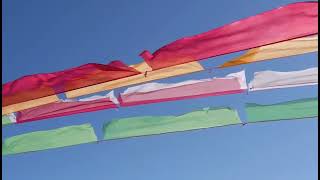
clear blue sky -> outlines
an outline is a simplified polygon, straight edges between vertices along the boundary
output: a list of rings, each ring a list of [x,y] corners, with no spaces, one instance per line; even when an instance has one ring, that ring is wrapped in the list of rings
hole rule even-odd
[[[203,130],[106,142],[95,144],[90,144],[6,157],[2,157],[2,178],[6,180],[128,180],[288,180],[317,180],[318,152],[318,139],[317,118],[304,120],[254,124]],[[191,1],[181,0],[93,0],[89,1],[79,0],[56,0],[52,1],[34,0],[3,0],[2,5],[2,38],[2,84],[25,75],[43,72],[51,72],[68,68],[91,62],[106,63],[119,58],[130,65],[141,61],[138,55],[144,48],[152,51],[178,38],[203,32],[230,22],[297,1],[293,0],[254,1],[250,0],[222,1],[206,0]],[[208,106],[216,107],[229,105],[240,109],[241,118],[245,118],[242,110],[244,102],[273,103],[317,96],[317,87],[302,87],[258,92],[249,94],[222,96],[163,103],[95,112],[11,126],[3,128],[2,138],[33,131],[50,129],[65,126],[90,122],[94,125],[97,135],[102,138],[102,124],[116,118],[144,115],[176,115]],[[219,76],[245,69],[249,81],[255,71],[268,70],[291,71],[318,66],[316,53],[303,55],[220,70],[211,73],[205,72],[159,81],[163,82],[175,82],[192,78],[196,79],[213,76]],[[239,54],[237,53],[201,61],[204,66],[209,67],[217,65]]]

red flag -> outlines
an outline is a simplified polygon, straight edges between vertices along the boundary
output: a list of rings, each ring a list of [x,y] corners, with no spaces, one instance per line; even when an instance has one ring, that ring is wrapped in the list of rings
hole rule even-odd
[[[302,2],[300,3],[294,3],[281,7],[247,18],[235,22],[210,31],[193,36],[180,39],[162,47],[152,54],[146,50],[139,55],[151,66],[153,70],[193,61],[196,61],[212,57],[248,49],[287,40],[315,34],[318,34],[318,2]]]
[[[141,73],[136,70],[126,65],[120,61],[114,61],[106,65],[100,64],[87,64],[77,67],[57,72],[40,74],[31,75],[22,77],[16,80],[2,85],[2,106],[6,106],[30,100],[39,98],[72,90],[84,87],[101,83],[126,77]]]

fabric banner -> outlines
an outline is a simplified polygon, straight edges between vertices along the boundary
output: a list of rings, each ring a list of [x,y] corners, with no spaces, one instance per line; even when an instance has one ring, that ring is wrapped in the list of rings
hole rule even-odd
[[[126,86],[139,84],[155,80],[168,78],[170,77],[174,77],[186,74],[197,72],[204,70],[204,69],[200,63],[196,62],[189,62],[191,63],[187,63],[174,66],[157,70],[152,71],[148,71],[145,73],[121,79],[92,86],[83,88],[77,90],[66,92],[66,96],[69,98],[79,97],[80,96],[101,91],[110,90],[121,87],[125,87]],[[141,71],[140,67],[135,66],[133,67],[137,68]],[[146,69],[143,67],[142,65],[142,69]]]
[[[243,55],[232,60],[227,62],[220,66],[220,68],[228,67],[245,64],[250,63],[277,58],[279,58],[297,55],[314,52],[318,51],[318,35],[314,35],[312,36],[304,37],[273,44],[259,47],[257,48],[252,49],[248,51]]]
[[[94,130],[90,124],[84,124],[82,125],[69,126],[65,127],[46,131],[40,131],[14,136],[6,139],[2,145],[2,155],[5,155],[21,153],[37,151],[69,146],[98,141],[94,131]]]
[[[153,70],[183,63],[205,59],[212,57],[226,54],[249,49],[274,43],[316,34],[318,33],[318,2],[300,2],[291,4],[281,7],[247,18],[235,22],[210,31],[193,36],[182,38],[164,46],[156,51],[152,54],[148,51],[144,51],[140,54],[145,61],[151,66]]]
[[[101,110],[113,108],[117,108],[118,101],[114,95],[113,90],[105,96],[98,96],[98,95],[90,97],[77,100],[68,99],[66,100],[62,100],[59,102],[49,104],[17,112],[17,123],[21,123],[38,120],[57,117],[64,116],[81,113]]]
[[[311,68],[303,70],[297,71],[286,72],[266,71],[256,72],[255,71],[253,80],[249,83],[249,91],[253,91],[271,89],[281,88],[296,87],[301,86],[314,85],[318,84],[318,69],[316,66],[315,68]]]
[[[227,125],[240,124],[241,122],[236,111],[228,108],[224,108],[214,109],[208,108],[201,110],[192,112],[179,116],[157,116],[159,117],[149,116],[127,118],[116,120],[110,122],[105,124],[104,129],[104,139],[107,140],[140,136],[160,134],[174,132],[193,130],[199,129],[216,127],[223,126]]]
[[[305,99],[275,104],[270,105],[248,104],[246,105],[247,119],[249,123],[264,121],[282,120],[293,119],[299,119],[304,118],[317,117],[318,115],[318,99],[316,98],[311,98],[309,99]]]
[[[120,94],[119,100],[121,106],[130,106],[144,104],[161,102],[178,100],[201,97],[222,95],[238,93],[242,93],[247,89],[245,76],[245,72],[241,70],[241,72],[230,74],[225,77],[221,78],[214,78],[198,80],[191,80],[185,81],[178,83],[167,84],[163,83],[149,83],[138,86],[128,88],[125,92]]]
[[[2,106],[6,106],[23,102],[68,91],[109,81],[110,81],[130,76],[140,74],[140,72],[131,67],[124,64],[120,61],[114,61],[106,65],[90,63],[92,64],[87,64],[77,67],[57,72],[40,74],[31,75],[22,77],[16,80],[2,85]]]
[[[116,89],[117,88],[143,83],[155,80],[178,76],[191,73],[198,72],[204,70],[200,63],[196,62],[192,62],[157,70],[153,71],[149,71],[150,67],[145,63],[141,63],[136,65],[132,65],[131,67],[136,68],[140,72],[145,72],[139,74],[123,78],[102,83],[85,87],[80,88],[75,90],[65,92],[66,98],[74,98],[103,91]],[[28,101],[3,107],[2,108],[2,115],[3,115],[35,107],[59,101],[58,95],[53,95]]]

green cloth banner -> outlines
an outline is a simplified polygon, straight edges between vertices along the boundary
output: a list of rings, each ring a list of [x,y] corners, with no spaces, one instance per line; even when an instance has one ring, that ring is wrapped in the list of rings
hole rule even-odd
[[[2,125],[6,125],[11,124],[13,123],[7,115],[3,115],[2,118]]]
[[[128,118],[121,119],[112,121],[104,125],[104,139],[107,140],[140,136],[160,134],[164,133],[175,132],[207,128],[229,125],[236,124],[240,124],[241,122],[236,111],[228,108],[212,109],[208,108],[198,111],[191,112],[180,116],[160,116],[156,117],[152,116],[147,116]]]
[[[94,130],[90,124],[84,124],[82,125],[69,126],[65,127],[46,131],[40,131],[19,135],[11,137],[5,140],[4,144],[2,144],[2,155],[14,154],[28,152],[43,150],[61,147],[69,146],[97,141],[97,138],[94,132]]]
[[[282,103],[269,105],[247,104],[246,107],[247,117],[247,121],[250,123],[254,122],[269,121],[277,120],[298,119],[303,118],[314,117],[318,116],[318,99],[316,98],[311,98],[309,99],[304,99],[293,101]]]

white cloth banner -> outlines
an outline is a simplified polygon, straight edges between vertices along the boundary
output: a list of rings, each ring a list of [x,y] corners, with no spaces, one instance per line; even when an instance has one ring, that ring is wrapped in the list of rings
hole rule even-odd
[[[316,85],[318,84],[318,67],[314,67],[316,68],[311,68],[303,70],[297,71],[286,72],[266,71],[256,72],[255,71],[253,80],[249,83],[249,91],[254,91],[271,89],[282,88],[297,87],[301,86]]]

